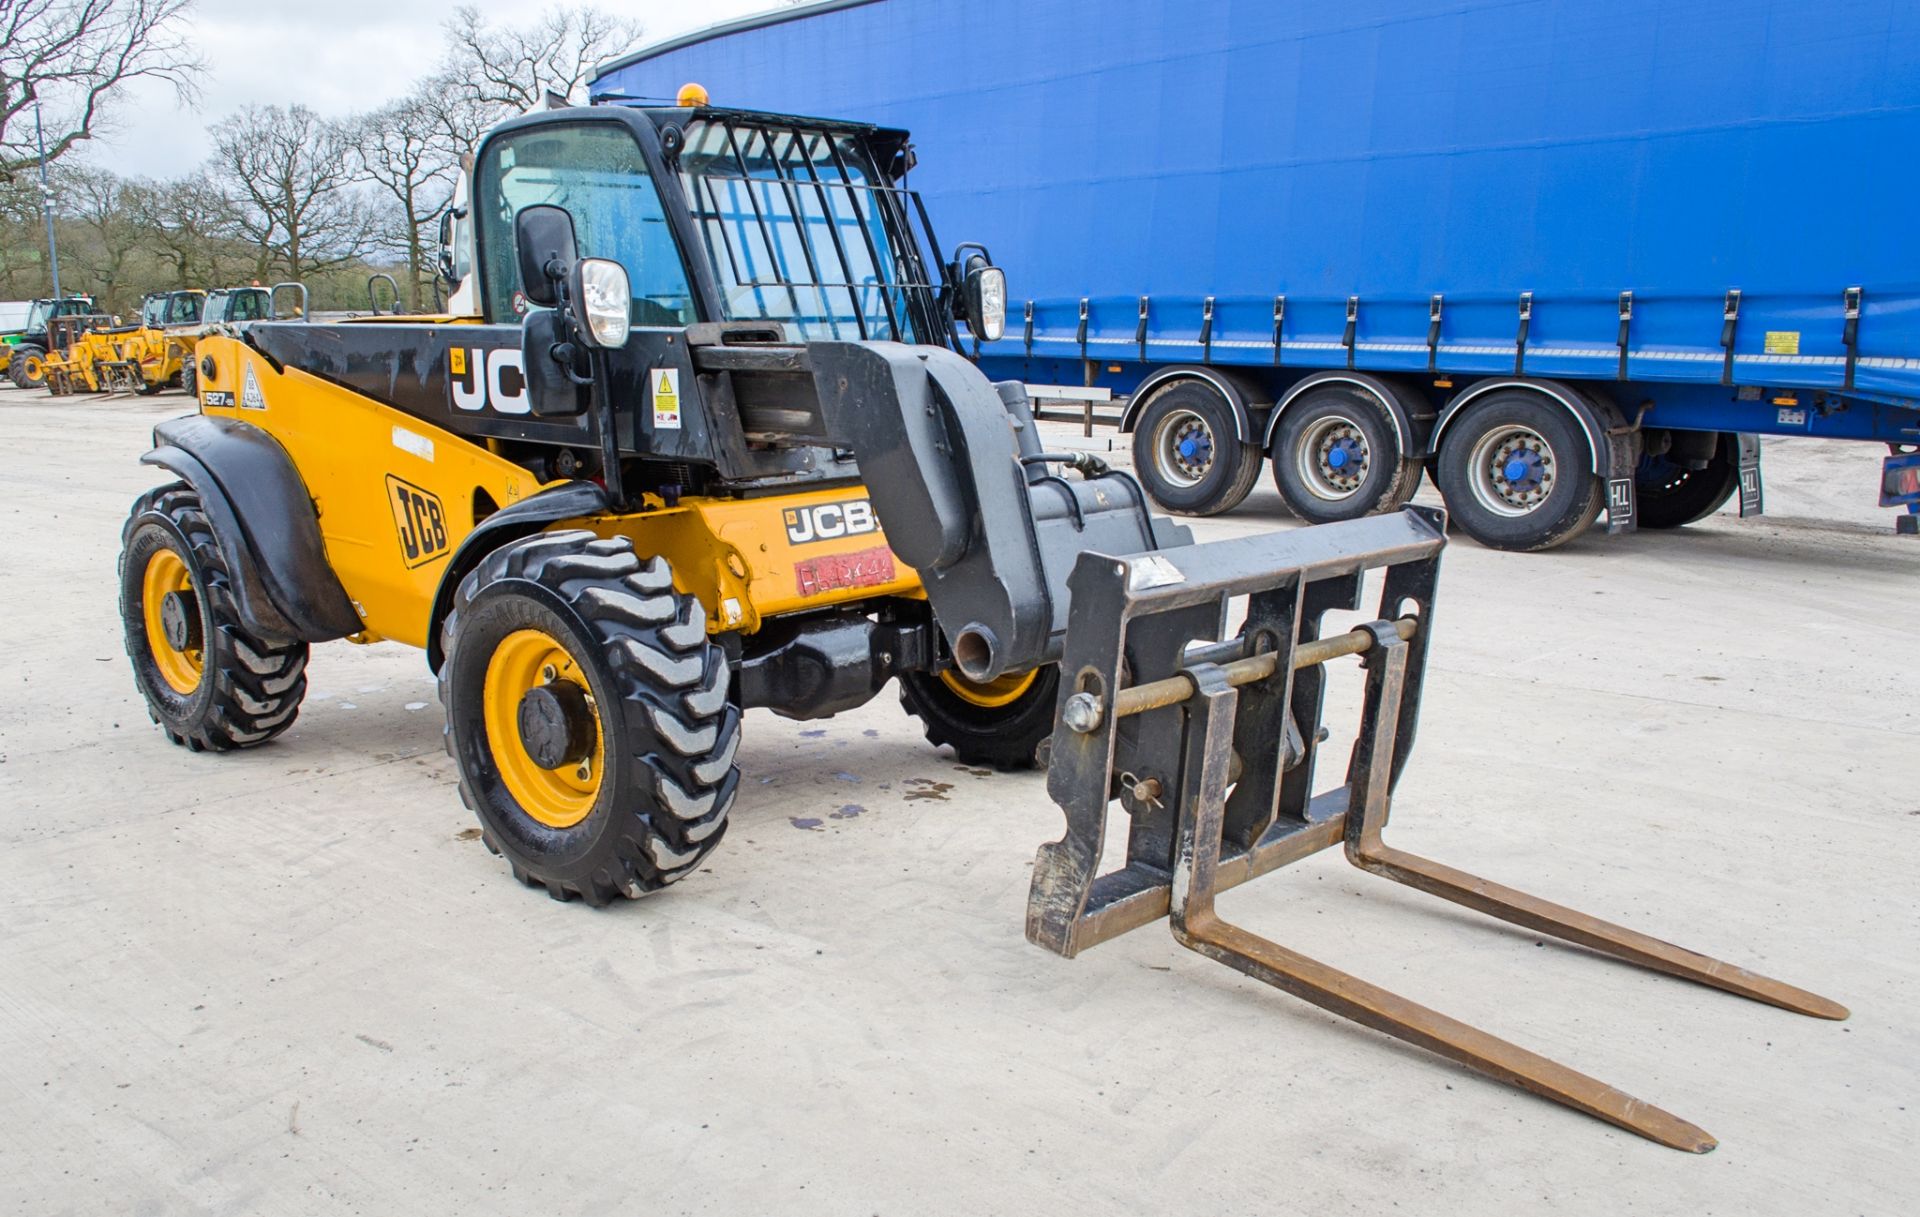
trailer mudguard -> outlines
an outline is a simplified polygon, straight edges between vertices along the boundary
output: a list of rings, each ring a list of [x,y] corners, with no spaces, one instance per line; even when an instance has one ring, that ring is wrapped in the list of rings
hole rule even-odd
[[[1364,372],[1337,370],[1316,373],[1303,378],[1288,388],[1274,405],[1260,441],[1263,449],[1271,449],[1280,419],[1293,402],[1313,388],[1330,383],[1346,385],[1376,399],[1389,414],[1402,457],[1411,460],[1424,460],[1428,453],[1427,435],[1433,428],[1435,413],[1425,402],[1390,382]]]
[[[360,632],[360,619],[328,561],[313,503],[288,454],[268,433],[244,421],[193,414],[159,424],[154,431],[154,449],[141,457],[142,463],[163,467],[187,481],[201,498],[232,581],[239,613],[249,630],[270,641],[327,641]]]
[[[1235,429],[1235,439],[1242,443],[1256,443],[1259,429],[1251,412],[1258,407],[1253,403],[1264,403],[1265,396],[1255,385],[1221,368],[1192,365],[1178,365],[1160,370],[1147,377],[1130,394],[1118,428],[1121,433],[1132,433],[1140,415],[1154,393],[1167,385],[1189,379],[1206,382],[1219,391],[1231,408]]]
[[[444,661],[442,627],[461,581],[487,554],[508,543],[535,534],[556,521],[585,517],[609,511],[607,491],[596,483],[582,481],[553,486],[487,516],[464,539],[449,560],[438,585],[432,605],[427,636],[427,656],[430,669],[437,674]]]

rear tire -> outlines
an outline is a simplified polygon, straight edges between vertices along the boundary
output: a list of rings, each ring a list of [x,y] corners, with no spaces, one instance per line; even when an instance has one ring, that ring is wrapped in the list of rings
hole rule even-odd
[[[1485,546],[1508,551],[1538,551],[1554,548],[1580,535],[1595,521],[1605,502],[1605,482],[1592,472],[1593,452],[1578,422],[1560,407],[1527,390],[1498,390],[1471,404],[1445,430],[1434,474],[1454,524]]]
[[[1216,386],[1200,379],[1181,379],[1155,390],[1135,423],[1132,446],[1136,476],[1153,502],[1166,511],[1193,516],[1210,516],[1230,510],[1242,503],[1257,482],[1262,454],[1258,445],[1237,440],[1233,406]]]
[[[172,742],[194,750],[225,751],[266,742],[292,726],[306,688],[304,670],[310,650],[305,642],[272,643],[254,636],[240,623],[226,566],[198,495],[182,482],[152,490],[135,501],[123,534],[120,605],[126,648],[151,716]]]
[[[1738,468],[1731,450],[1736,440],[1723,434],[1705,468],[1695,470],[1661,456],[1643,456],[1636,469],[1635,508],[1638,525],[1647,529],[1674,529],[1695,523],[1717,512],[1739,488]]]
[[[1345,385],[1329,384],[1309,390],[1289,405],[1278,421],[1269,458],[1276,488],[1294,515],[1314,524],[1354,519],[1404,506],[1418,489],[1422,468],[1402,451],[1390,412],[1374,395]]]
[[[197,398],[197,372],[194,360],[191,357],[184,361],[179,378],[180,387],[188,396]]]
[[[461,583],[444,628],[446,658],[438,675],[448,750],[456,764],[463,801],[478,815],[487,847],[506,858],[515,877],[561,901],[579,897],[598,907],[619,896],[637,898],[691,874],[721,841],[737,788],[740,711],[728,701],[732,675],[724,652],[708,640],[706,614],[696,599],[676,592],[665,559],[640,560],[626,538],[601,539],[583,530],[539,534],[504,546],[486,557]]]
[[[16,388],[31,389],[45,387],[45,349],[36,344],[22,343],[14,346],[8,374]]]
[[[1059,684],[1058,665],[1049,666],[983,686],[967,681],[956,672],[907,672],[900,677],[902,708],[923,722],[926,739],[935,746],[950,746],[961,764],[988,765],[1004,770],[1033,768],[1038,764],[1041,745],[1052,734]]]

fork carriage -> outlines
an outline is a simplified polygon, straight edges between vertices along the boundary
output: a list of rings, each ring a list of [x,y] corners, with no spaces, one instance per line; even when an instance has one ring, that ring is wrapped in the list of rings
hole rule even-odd
[[[1167,916],[1180,944],[1328,1010],[1673,1148],[1706,1153],[1716,1142],[1701,1128],[1567,1067],[1280,946],[1222,919],[1214,906],[1217,893],[1336,845],[1363,870],[1614,957],[1810,1016],[1844,1020],[1846,1008],[1800,989],[1393,848],[1382,841],[1393,792],[1414,744],[1444,533],[1444,512],[1412,506],[1394,515],[1116,558],[1085,553],[1071,576],[1074,623],[1067,636],[1047,789],[1067,815],[1066,835],[1038,851],[1027,913],[1028,940],[1066,957]],[[1344,784],[1315,795],[1311,783],[1320,746],[1327,664],[1354,655],[1366,671],[1364,700]],[[1344,633],[1321,636],[1326,613],[1361,609],[1363,579],[1373,569],[1385,572],[1376,618]],[[1123,866],[1100,874],[1109,804],[1117,798],[1130,818]],[[1229,638],[1224,629],[1229,600],[1248,596],[1246,622]]]

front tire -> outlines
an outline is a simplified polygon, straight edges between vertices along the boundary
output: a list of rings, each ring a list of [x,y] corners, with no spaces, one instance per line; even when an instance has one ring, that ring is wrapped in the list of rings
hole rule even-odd
[[[1059,685],[1058,665],[1048,665],[1030,672],[1013,674],[982,684],[970,681],[955,671],[903,673],[900,679],[902,707],[923,723],[926,739],[935,746],[950,746],[961,764],[987,765],[1004,770],[1035,768],[1041,747],[1052,731]]]
[[[251,634],[239,620],[227,568],[198,495],[181,482],[151,491],[136,500],[123,533],[120,604],[126,649],[151,716],[172,742],[195,750],[225,751],[266,742],[292,726],[307,685],[303,674],[310,650],[305,642],[273,643]]]
[[[1420,463],[1405,458],[1389,410],[1371,394],[1346,385],[1328,384],[1308,391],[1289,405],[1278,422],[1270,455],[1273,478],[1281,497],[1296,516],[1315,524],[1354,519],[1404,506],[1419,488]]]
[[[626,538],[601,539],[586,530],[538,534],[490,553],[462,582],[444,627],[445,653],[438,686],[447,717],[446,738],[464,801],[478,815],[487,847],[506,858],[515,877],[561,901],[579,897],[598,907],[619,896],[636,898],[691,874],[721,841],[738,784],[739,709],[728,702],[731,676],[725,653],[709,641],[700,602],[676,591],[665,559],[640,560]]]
[[[1233,406],[1217,387],[1200,379],[1181,379],[1155,391],[1135,423],[1132,446],[1136,476],[1153,502],[1166,511],[1193,516],[1210,516],[1230,510],[1242,503],[1257,482],[1262,454],[1258,445],[1237,440]]]
[[[1434,476],[1453,521],[1470,536],[1489,548],[1513,551],[1541,551],[1561,545],[1580,535],[1594,522],[1604,504],[1605,482],[1592,472],[1593,452],[1577,421],[1564,410],[1527,390],[1498,390],[1467,406],[1443,435]]]
[[[9,369],[9,376],[16,387],[24,389],[37,389],[45,386],[45,349],[36,344],[22,343],[14,347]]]
[[[193,357],[189,357],[183,363],[179,378],[179,386],[186,395],[197,398],[197,371]]]

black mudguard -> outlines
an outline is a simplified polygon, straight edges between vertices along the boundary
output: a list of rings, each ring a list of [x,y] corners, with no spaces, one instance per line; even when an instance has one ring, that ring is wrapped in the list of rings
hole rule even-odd
[[[438,672],[445,658],[441,632],[461,580],[489,553],[503,545],[542,531],[553,522],[590,516],[609,510],[607,491],[596,483],[581,481],[551,487],[486,517],[462,542],[451,557],[437,587],[431,611],[427,641],[427,655],[431,671]]]
[[[238,611],[249,630],[270,641],[328,641],[361,631],[359,616],[328,562],[313,502],[289,455],[266,431],[240,420],[193,415],[163,422],[154,429],[154,449],[141,457],[142,463],[163,467],[183,478],[201,498],[232,580]]]

